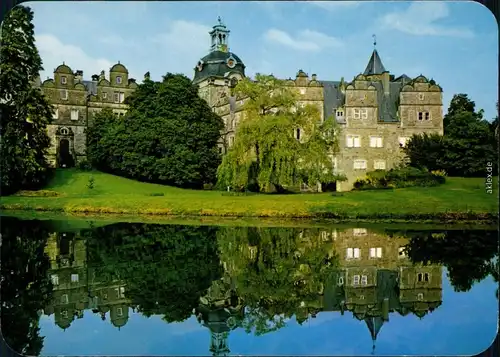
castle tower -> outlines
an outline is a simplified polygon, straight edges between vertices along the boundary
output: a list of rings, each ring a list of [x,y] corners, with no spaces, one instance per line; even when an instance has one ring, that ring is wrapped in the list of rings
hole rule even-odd
[[[372,75],[380,75],[386,72],[387,72],[376,49],[376,44],[377,44],[375,35],[373,35],[374,39],[373,43],[374,47],[373,51],[363,75],[367,76]]]
[[[209,33],[211,42],[210,51],[206,56],[199,60],[194,70],[193,84],[198,85],[200,97],[206,100],[211,107],[215,106],[223,99],[228,98],[230,93],[229,88],[235,85],[237,81],[245,77],[245,66],[240,58],[235,54],[229,51],[228,40],[230,32],[219,17],[218,22]]]

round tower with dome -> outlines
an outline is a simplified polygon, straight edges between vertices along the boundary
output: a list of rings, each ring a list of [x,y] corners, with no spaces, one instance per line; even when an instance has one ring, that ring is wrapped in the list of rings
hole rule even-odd
[[[211,40],[210,52],[205,56],[199,60],[194,70],[194,74],[193,83],[199,87],[199,95],[208,102],[212,107],[220,97],[229,95],[229,88],[236,85],[239,80],[245,77],[245,66],[242,60],[235,54],[229,51],[228,40],[230,32],[219,17],[218,22],[209,33]]]

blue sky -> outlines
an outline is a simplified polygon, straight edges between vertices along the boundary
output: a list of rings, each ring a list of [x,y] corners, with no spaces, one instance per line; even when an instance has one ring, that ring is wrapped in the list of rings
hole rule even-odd
[[[421,320],[412,314],[404,317],[394,313],[389,316],[389,321],[382,326],[376,342],[376,355],[476,355],[490,346],[496,336],[498,317],[498,301],[495,297],[496,283],[489,277],[473,286],[468,293],[455,293],[446,276],[446,269],[443,269],[443,304]],[[84,318],[73,322],[67,330],[63,331],[54,323],[53,316],[41,318],[41,334],[45,336],[43,355],[198,355],[207,355],[210,341],[210,332],[193,317],[181,323],[167,324],[158,316],[146,318],[139,314],[132,314],[127,324],[119,330],[108,321],[102,321],[98,315],[85,311]],[[232,331],[228,340],[232,355],[316,355],[365,356],[370,354],[372,349],[371,337],[366,324],[353,318],[351,313],[320,312],[315,319],[311,319],[300,326],[292,318],[283,329],[258,337],[239,329]]]
[[[480,4],[472,2],[344,2],[91,2],[27,2],[34,9],[37,42],[46,70],[42,75],[42,79],[52,75],[53,69],[64,61],[74,70],[83,70],[85,79],[110,68],[117,60],[127,66],[133,78],[140,80],[148,70],[155,80],[168,72],[180,72],[192,77],[196,62],[208,52],[209,38],[207,33],[219,15],[231,31],[229,46],[245,63],[250,76],[258,72],[285,78],[292,77],[301,69],[323,80],[339,80],[342,76],[348,81],[364,70],[373,48],[372,34],[377,34],[377,47],[386,69],[397,76],[403,73],[413,77],[422,74],[437,81],[444,88],[443,96],[446,110],[453,94],[465,92],[476,102],[478,108],[484,108],[487,120],[496,116],[495,104],[498,98],[498,26],[491,12]]]

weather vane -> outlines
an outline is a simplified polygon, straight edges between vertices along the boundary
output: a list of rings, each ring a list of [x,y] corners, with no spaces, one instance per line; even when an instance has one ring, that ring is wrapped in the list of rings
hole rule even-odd
[[[376,35],[374,34],[372,35],[374,42],[373,43],[374,47],[375,47],[377,43],[376,40]]]

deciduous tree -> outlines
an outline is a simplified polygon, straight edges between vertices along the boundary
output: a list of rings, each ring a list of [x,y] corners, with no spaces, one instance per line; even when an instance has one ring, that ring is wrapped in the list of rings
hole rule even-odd
[[[21,188],[31,188],[40,186],[46,181],[49,171],[49,166],[45,156],[50,145],[50,139],[45,131],[52,118],[53,108],[39,89],[33,86],[43,68],[42,61],[35,44],[33,18],[33,13],[28,7],[18,6],[10,11],[2,24],[0,54],[0,114],[1,118],[0,129],[0,177],[2,194],[9,194]]]

